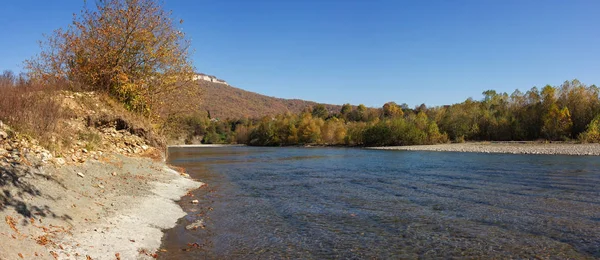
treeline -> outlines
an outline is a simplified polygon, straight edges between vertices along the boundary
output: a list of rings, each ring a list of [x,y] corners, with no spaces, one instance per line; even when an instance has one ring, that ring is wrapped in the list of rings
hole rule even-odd
[[[448,141],[448,137],[440,132],[435,122],[429,119],[425,113],[415,113],[405,116],[399,107],[396,108],[400,113],[385,115],[380,113],[379,109],[366,108],[363,104],[355,108],[345,104],[340,113],[330,114],[323,105],[318,105],[313,108],[309,108],[299,114],[293,114],[289,113],[272,117],[264,117],[258,120],[247,119],[218,121],[214,119],[202,118],[197,115],[180,118],[175,124],[184,125],[188,134],[187,140],[191,141],[194,136],[203,135],[202,143],[238,143],[262,146],[281,146],[305,144],[320,145],[397,145],[430,144]]]
[[[539,140],[564,141],[577,139],[581,141],[596,142],[595,125],[597,121],[593,122],[600,112],[599,88],[594,85],[588,87],[577,80],[563,82],[565,83],[557,87],[547,85],[540,90],[535,87],[524,93],[518,90],[509,95],[491,90],[483,92],[484,98],[480,102],[469,99],[462,103],[449,106],[432,108],[427,111],[428,115],[435,119],[442,131],[448,134],[453,141],[472,140],[493,140],[506,141]]]
[[[468,99],[464,102],[452,105],[429,108],[423,104],[413,109],[393,102],[386,103],[382,108],[368,108],[363,105],[355,106],[348,104],[343,105],[340,111],[328,111],[322,104],[309,108],[299,114],[287,114],[256,119],[217,120],[199,114],[176,118],[177,125],[183,125],[182,131],[187,133],[189,142],[194,136],[202,136],[202,143],[238,143],[265,146],[308,145],[386,146],[391,145],[409,145],[472,141],[517,141],[534,140],[600,142],[600,107],[599,90],[595,85],[587,86],[574,79],[556,87],[548,85],[540,89],[534,87],[524,93],[518,90],[509,95],[491,90],[483,92],[483,99],[479,100]]]

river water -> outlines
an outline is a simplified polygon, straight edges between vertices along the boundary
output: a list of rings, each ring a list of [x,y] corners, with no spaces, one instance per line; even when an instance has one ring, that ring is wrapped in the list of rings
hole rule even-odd
[[[166,231],[159,259],[395,259],[434,258],[566,258],[577,259],[600,258],[600,157],[578,156],[481,154],[471,153],[395,151],[331,148],[282,148],[227,147],[223,148],[171,148],[168,161],[174,165],[184,167],[191,176],[208,184],[182,199],[179,203],[189,214],[180,220],[175,228]],[[187,230],[186,226],[197,221],[203,222],[196,230]]]

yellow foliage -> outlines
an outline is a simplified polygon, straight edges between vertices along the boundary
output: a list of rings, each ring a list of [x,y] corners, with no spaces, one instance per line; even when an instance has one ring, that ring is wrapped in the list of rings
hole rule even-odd
[[[57,29],[42,45],[42,51],[38,56],[25,62],[31,78],[38,81],[67,80],[73,85],[97,91],[107,92],[125,104],[127,108],[144,114],[151,118],[159,118],[160,114],[172,112],[183,107],[164,100],[179,100],[193,96],[192,85],[185,84],[194,70],[188,57],[189,42],[185,40],[184,34],[176,27],[168,12],[156,0],[108,0],[97,1],[94,8],[84,7],[80,15],[74,17],[73,24],[66,29]]]

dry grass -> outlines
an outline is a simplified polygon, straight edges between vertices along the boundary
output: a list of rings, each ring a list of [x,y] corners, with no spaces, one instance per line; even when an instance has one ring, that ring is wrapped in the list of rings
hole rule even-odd
[[[0,78],[0,120],[7,124],[19,132],[40,140],[42,146],[46,140],[46,144],[53,142],[48,134],[60,132],[57,123],[60,119],[65,118],[67,115],[57,100],[47,97],[51,96],[51,92],[62,89],[66,86],[58,83],[53,86],[43,86],[28,82],[25,80],[11,79],[5,72]]]
[[[113,127],[117,130],[125,130],[146,140],[149,145],[160,148],[164,147],[164,140],[158,135],[154,134],[153,128],[148,119],[125,109],[121,103],[117,102],[106,93],[82,92],[76,92],[72,85],[65,82],[52,85],[40,85],[15,77],[10,73],[0,74],[0,120],[8,125],[22,136],[37,139],[41,145],[57,155],[61,155],[64,151],[69,150],[78,142],[82,142],[87,150],[92,151],[102,147],[102,138],[99,134],[98,129],[108,127]]]

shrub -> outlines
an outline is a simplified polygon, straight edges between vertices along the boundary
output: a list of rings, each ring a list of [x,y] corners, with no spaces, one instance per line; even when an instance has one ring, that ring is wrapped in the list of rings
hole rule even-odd
[[[579,135],[579,139],[581,142],[588,143],[600,143],[600,115],[597,115],[589,124],[588,123],[587,130]]]

